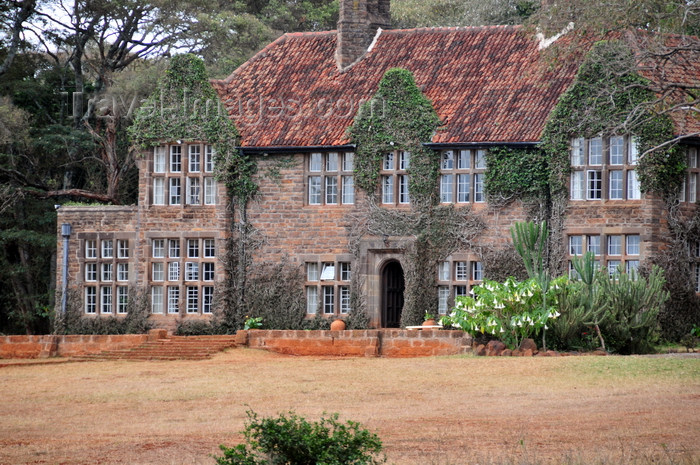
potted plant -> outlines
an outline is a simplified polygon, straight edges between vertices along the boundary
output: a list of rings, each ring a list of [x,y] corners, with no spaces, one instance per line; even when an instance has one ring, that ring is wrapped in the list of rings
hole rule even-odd
[[[437,322],[434,315],[428,312],[426,312],[424,316],[424,322],[423,320],[422,326],[436,326]]]

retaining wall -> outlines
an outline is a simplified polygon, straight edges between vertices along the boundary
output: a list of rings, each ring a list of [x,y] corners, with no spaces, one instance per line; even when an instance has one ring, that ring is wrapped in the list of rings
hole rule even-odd
[[[408,357],[463,354],[471,350],[472,340],[470,336],[462,331],[442,330],[413,330],[383,329],[378,330],[313,331],[267,330],[238,331],[239,344],[258,349],[263,349],[279,353],[293,355],[338,356],[367,356]]]
[[[128,335],[66,335],[58,336],[54,335],[18,336],[0,336],[0,358],[42,358],[56,356],[67,357],[99,353],[105,350],[127,349],[145,343],[149,338],[148,334],[130,334]]]

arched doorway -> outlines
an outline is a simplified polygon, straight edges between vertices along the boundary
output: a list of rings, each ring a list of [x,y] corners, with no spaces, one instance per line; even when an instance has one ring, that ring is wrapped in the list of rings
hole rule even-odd
[[[404,301],[404,274],[400,263],[394,260],[387,263],[382,272],[382,290],[381,294],[382,298],[381,315],[382,323],[382,327],[389,328],[399,328]]]

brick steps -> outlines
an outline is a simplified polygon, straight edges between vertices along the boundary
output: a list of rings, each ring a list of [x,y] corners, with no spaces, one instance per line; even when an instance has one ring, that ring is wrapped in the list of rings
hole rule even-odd
[[[235,336],[172,336],[168,338],[145,342],[135,348],[104,351],[97,354],[88,354],[74,357],[83,360],[204,360],[226,349],[236,346]]]

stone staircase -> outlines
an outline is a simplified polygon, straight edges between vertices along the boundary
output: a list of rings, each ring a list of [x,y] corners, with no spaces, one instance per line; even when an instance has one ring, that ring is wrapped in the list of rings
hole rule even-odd
[[[210,358],[217,353],[236,346],[235,335],[222,335],[220,336],[171,336],[166,338],[148,341],[138,346],[129,349],[109,350],[94,354],[86,354],[74,358],[82,360],[131,360],[135,361],[156,360],[202,360]]]

